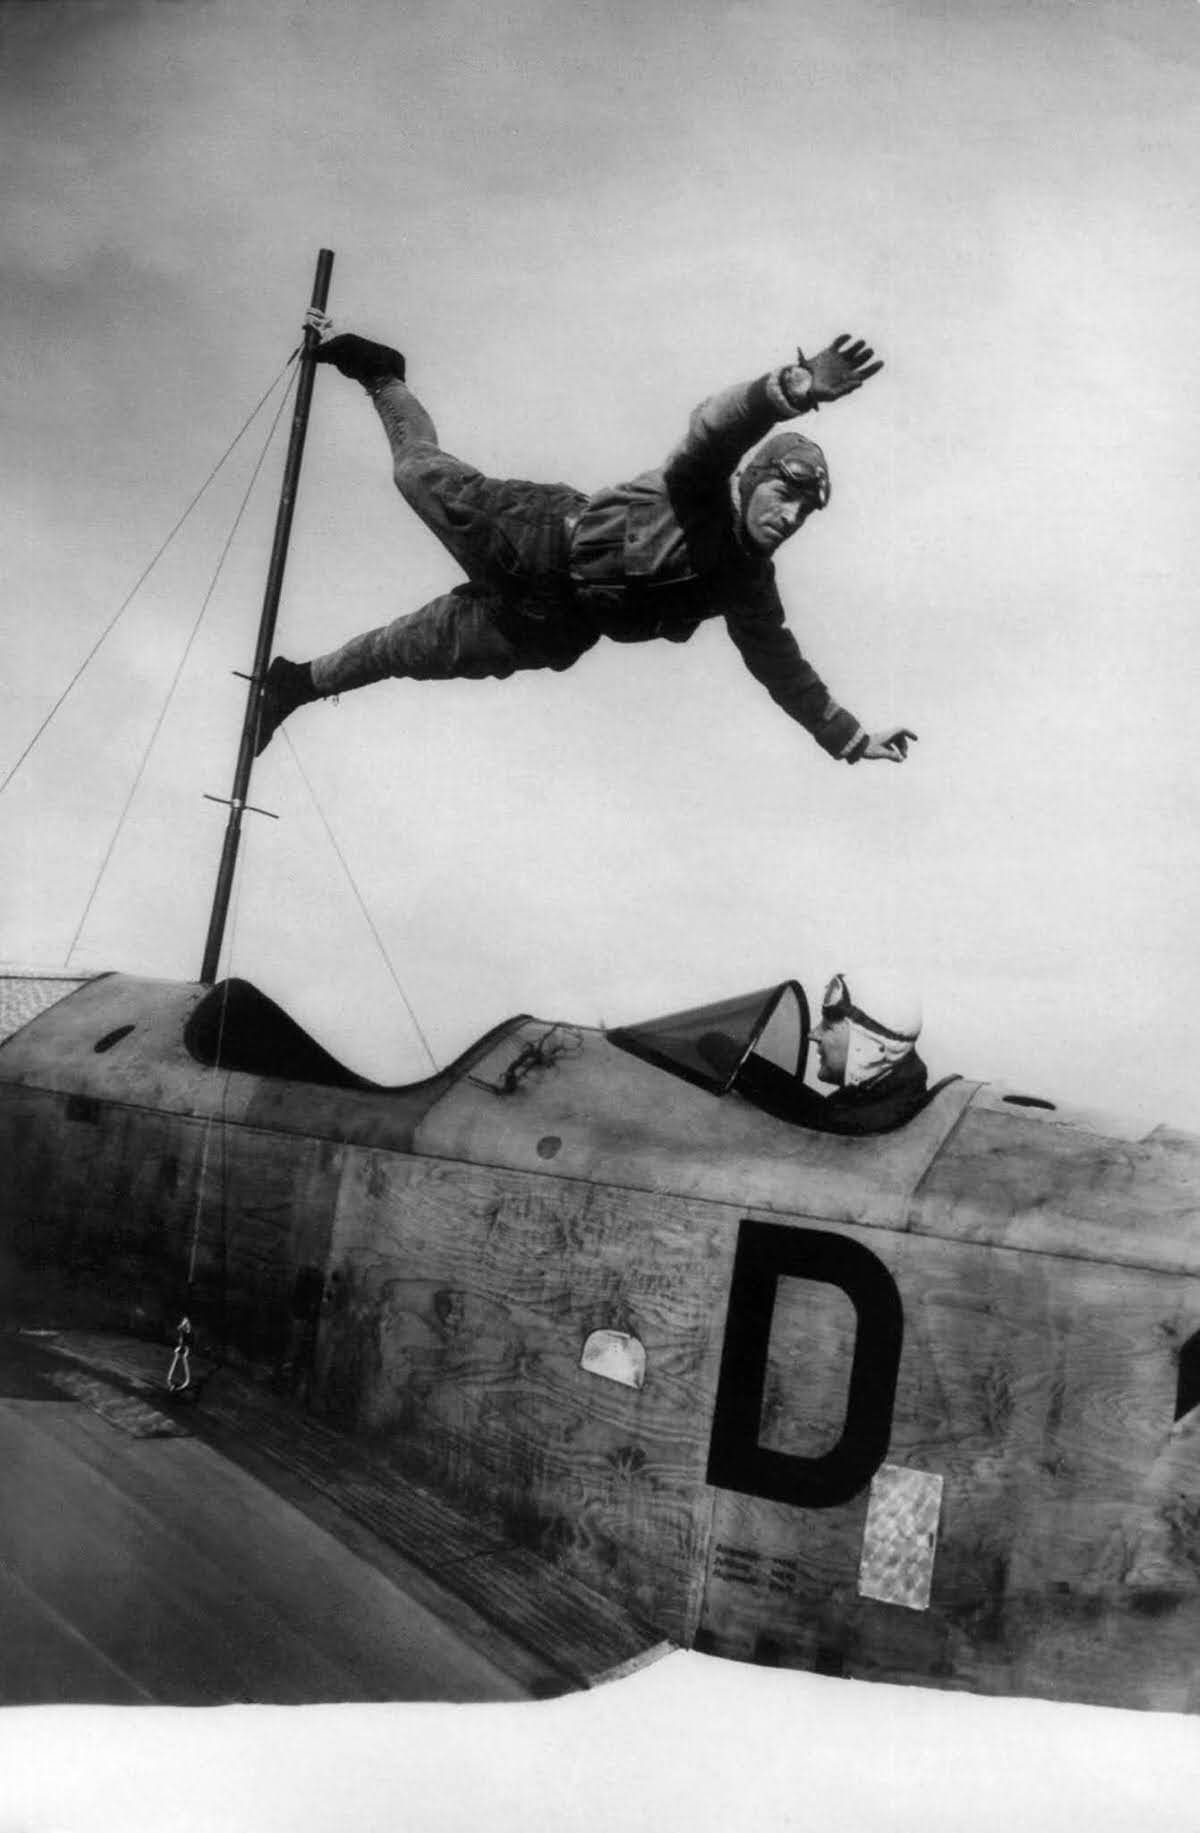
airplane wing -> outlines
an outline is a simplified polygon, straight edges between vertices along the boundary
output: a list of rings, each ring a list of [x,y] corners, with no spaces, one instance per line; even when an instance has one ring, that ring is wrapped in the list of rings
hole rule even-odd
[[[171,1349],[105,1333],[9,1331],[0,1337],[0,1461],[6,1473],[0,1503],[0,1703],[206,1703],[538,1699],[596,1683],[651,1653],[654,1639],[624,1613],[546,1566],[493,1523],[466,1520],[447,1504],[304,1414],[298,1404],[227,1366],[193,1362],[189,1388],[173,1400],[165,1388]]]

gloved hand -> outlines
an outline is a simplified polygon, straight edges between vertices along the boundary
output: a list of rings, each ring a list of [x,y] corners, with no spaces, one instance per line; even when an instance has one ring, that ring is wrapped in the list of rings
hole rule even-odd
[[[797,366],[811,378],[810,398],[814,404],[837,399],[858,389],[866,379],[875,374],[883,367],[882,360],[873,360],[875,352],[860,339],[852,341],[849,334],[842,334],[814,357],[805,357],[801,349],[797,349]]]

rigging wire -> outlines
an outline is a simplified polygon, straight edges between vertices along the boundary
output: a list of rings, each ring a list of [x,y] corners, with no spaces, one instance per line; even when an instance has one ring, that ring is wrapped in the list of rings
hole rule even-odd
[[[257,461],[218,560],[212,577],[180,658],[166,696],[152,730],[65,958],[64,965],[68,965],[78,943],[148,764],[150,756],[179,684],[183,672],[266,457],[296,380],[294,372],[281,398]]]
[[[222,1150],[219,1185],[222,1247],[226,1244],[227,1220],[225,1197],[228,1165],[225,1154],[227,1108],[232,1070],[227,1068],[221,1093],[219,1118],[210,1112],[206,1118],[187,1270],[187,1289],[190,1294],[194,1281],[211,1140],[215,1129]],[[224,1043],[231,983],[230,971],[240,907],[240,880],[234,894],[226,975],[221,987],[220,1014],[218,1022],[215,1067],[222,1068]]]
[[[341,865],[364,918],[375,940],[393,982],[435,1073],[440,1073],[440,1067],[409,998],[397,974],[381,935],[372,918],[350,868],[287,730],[282,728],[282,734],[330,842]]]
[[[298,355],[297,350],[277,374],[223,454],[206,478],[93,645],[0,784],[0,796],[32,751],[95,656],[193,511]]]
[[[220,1095],[219,1113],[209,1112],[205,1119],[188,1256],[183,1307],[177,1331],[175,1351],[166,1379],[167,1393],[178,1394],[191,1385],[190,1350],[198,1336],[192,1321],[196,1267],[209,1171],[210,1150],[215,1132],[220,1151],[220,1162],[217,1174],[220,1260],[219,1325],[222,1358],[227,1346],[228,1254],[228,1190],[227,1115],[232,1069],[226,1068]],[[227,961],[227,976],[222,986],[217,1036],[215,1067],[221,1070],[230,988]],[[235,887],[230,926],[229,955],[233,954],[240,909],[240,884]]]

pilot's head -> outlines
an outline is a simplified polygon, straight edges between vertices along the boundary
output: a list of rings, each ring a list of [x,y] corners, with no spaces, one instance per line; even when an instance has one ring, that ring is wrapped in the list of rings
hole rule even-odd
[[[814,442],[795,432],[784,432],[771,437],[754,453],[737,481],[746,542],[757,551],[768,555],[803,524],[811,513],[825,507],[830,497],[830,479],[824,454]]]
[[[813,1033],[821,1081],[847,1087],[866,1086],[879,1080],[913,1051],[923,1022],[919,1000],[902,982],[883,970],[855,970],[853,974],[838,973],[830,980],[824,994],[820,1020]]]

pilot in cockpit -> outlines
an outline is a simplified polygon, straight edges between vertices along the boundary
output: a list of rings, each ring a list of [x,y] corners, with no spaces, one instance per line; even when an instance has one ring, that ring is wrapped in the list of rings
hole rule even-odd
[[[885,1133],[907,1124],[930,1100],[927,1069],[914,1047],[921,1031],[920,1003],[908,988],[880,968],[839,972],[828,982],[811,1040],[815,1047],[817,1076],[832,1089],[827,1095],[805,1084],[809,1054],[809,1004],[802,985],[795,979],[607,1032],[610,1043],[703,1088],[720,1099],[733,1093],[785,1122],[817,1131],[850,1135]]]
[[[862,1135],[889,1131],[906,1123],[927,1101],[927,1068],[915,1048],[923,1020],[918,999],[898,981],[880,970],[856,970],[852,978],[845,973],[836,973],[825,988],[820,1019],[812,1032],[820,1080],[833,1086],[828,1096],[807,1087],[799,1074],[792,1074],[759,1055],[751,1055],[741,1066],[733,1086],[737,1092],[780,1119],[826,1132]]]

